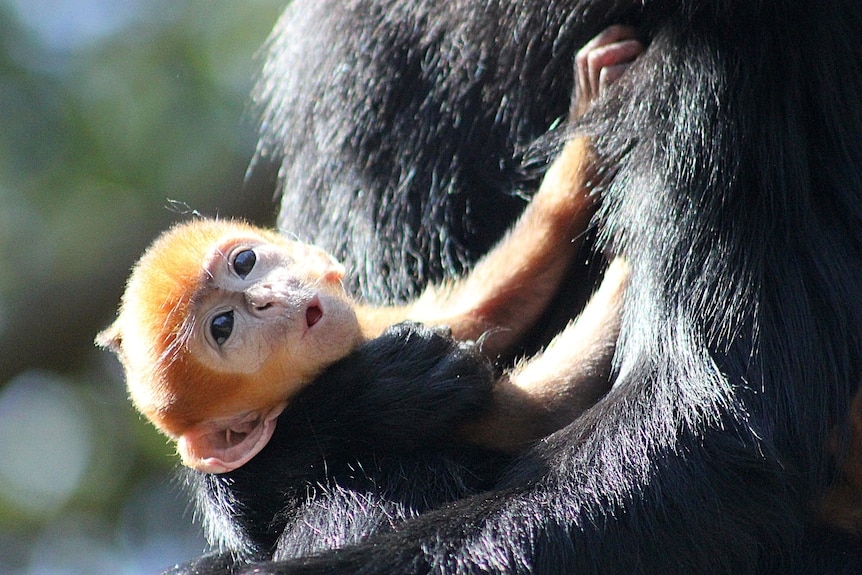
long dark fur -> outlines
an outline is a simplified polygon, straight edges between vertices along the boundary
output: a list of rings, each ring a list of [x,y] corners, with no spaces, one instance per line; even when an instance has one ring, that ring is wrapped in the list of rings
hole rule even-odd
[[[296,557],[357,542],[369,534],[391,531],[392,526],[438,506],[489,489],[507,457],[463,445],[455,433],[462,422],[475,420],[489,406],[493,375],[488,361],[471,345],[455,342],[448,336],[418,324],[407,322],[389,328],[384,334],[328,368],[313,384],[297,395],[279,419],[276,431],[266,448],[250,462],[230,473],[215,475],[184,469],[181,477],[195,496],[209,538],[224,552],[211,559],[218,565],[265,557]],[[185,566],[179,573],[210,572],[200,567]]]
[[[275,30],[258,97],[265,111],[259,154],[283,158],[281,227],[324,246],[346,261],[363,296],[378,302],[417,294],[422,285],[457,272],[477,259],[502,233],[525,205],[519,193],[534,190],[539,174],[523,171],[524,155],[533,142],[567,114],[571,96],[574,50],[589,38],[589,30],[578,30],[571,8],[555,2],[427,2],[369,1],[295,1]]]
[[[368,0],[345,2],[295,1],[273,41],[261,97],[266,106],[261,154],[283,156],[282,227],[338,252],[359,273],[355,288],[380,301],[410,295],[422,285],[468,266],[503,231],[520,207],[518,192],[535,189],[535,175],[519,167],[526,147],[567,112],[573,54],[589,37],[619,20],[635,23],[650,46],[594,109],[583,128],[596,136],[599,153],[617,168],[599,216],[600,243],[628,256],[634,270],[616,359],[617,383],[596,407],[529,453],[487,493],[403,522],[395,532],[313,558],[261,565],[261,573],[862,573],[860,542],[830,536],[815,525],[810,511],[837,471],[825,448],[831,429],[845,430],[848,403],[862,377],[862,3],[857,0],[496,1]]]

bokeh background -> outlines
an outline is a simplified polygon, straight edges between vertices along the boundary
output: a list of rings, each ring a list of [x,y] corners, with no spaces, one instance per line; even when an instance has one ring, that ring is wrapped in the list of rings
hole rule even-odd
[[[272,174],[266,168],[245,177],[255,143],[255,114],[248,95],[260,64],[257,53],[287,0],[0,0],[0,573],[12,575],[107,574],[150,574],[201,553],[206,546],[173,473],[176,462],[172,449],[129,405],[117,361],[92,345],[94,334],[112,321],[130,264],[159,231],[195,210],[208,215],[238,215],[268,226],[274,219]]]

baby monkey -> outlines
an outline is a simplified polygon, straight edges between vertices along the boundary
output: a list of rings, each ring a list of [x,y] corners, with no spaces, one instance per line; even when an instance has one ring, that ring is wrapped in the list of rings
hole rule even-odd
[[[536,321],[560,286],[594,210],[590,189],[596,167],[587,138],[569,140],[545,176],[539,190],[512,229],[465,277],[449,284],[428,288],[417,300],[406,305],[374,308],[353,302],[341,286],[345,268],[323,250],[241,222],[200,219],[177,225],[155,240],[132,270],[116,321],[96,338],[99,345],[115,350],[124,366],[132,402],[155,426],[175,441],[185,466],[216,474],[236,469],[254,457],[270,440],[278,417],[291,399],[329,366],[396,323],[407,320],[448,327],[456,340],[482,340],[481,352],[491,358],[510,349]],[[618,333],[622,298],[628,274],[624,262],[612,262],[600,287],[578,319],[563,330],[544,352],[520,364],[497,382],[487,414],[459,430],[464,439],[484,447],[512,451],[557,429],[594,403],[608,388],[610,363]],[[583,49],[577,59],[580,76],[578,113],[643,50],[631,29],[617,26],[606,31]]]

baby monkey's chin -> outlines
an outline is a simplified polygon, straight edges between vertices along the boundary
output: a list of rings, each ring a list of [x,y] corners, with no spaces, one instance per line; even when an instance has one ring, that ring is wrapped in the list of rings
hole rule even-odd
[[[321,292],[308,300],[301,322],[303,332],[294,351],[294,360],[298,359],[301,364],[310,367],[309,371],[318,373],[320,367],[341,359],[349,354],[360,342],[360,326],[355,312],[349,302],[343,296]]]

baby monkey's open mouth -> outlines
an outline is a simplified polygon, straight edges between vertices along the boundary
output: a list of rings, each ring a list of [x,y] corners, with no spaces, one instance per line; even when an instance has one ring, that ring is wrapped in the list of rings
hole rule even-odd
[[[306,319],[307,327],[309,328],[315,325],[323,316],[323,311],[320,305],[320,302],[316,296],[310,303],[306,311]]]

